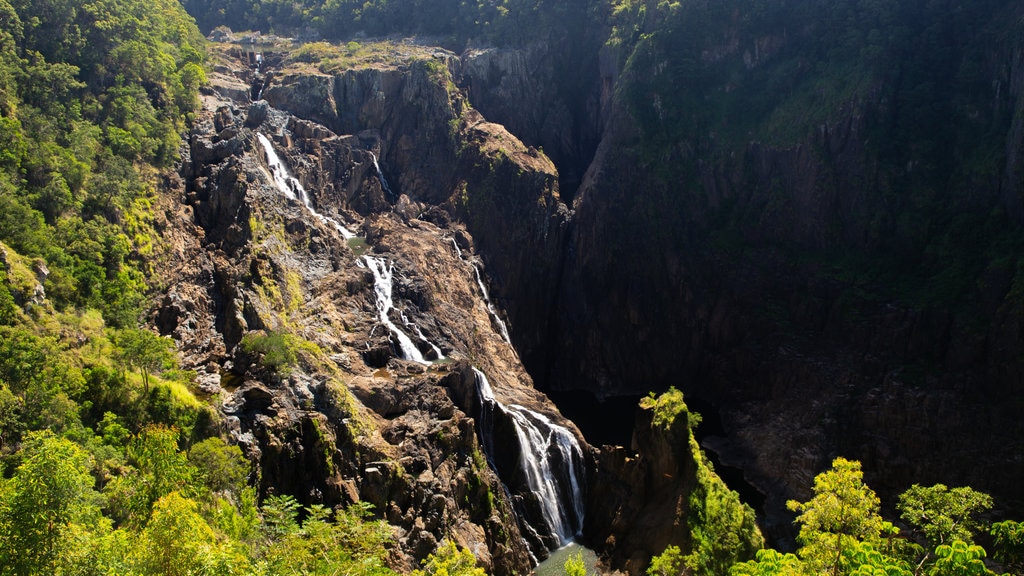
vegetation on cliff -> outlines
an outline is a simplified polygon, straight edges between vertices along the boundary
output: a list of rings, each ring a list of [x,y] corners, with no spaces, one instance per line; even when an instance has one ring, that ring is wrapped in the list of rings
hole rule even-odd
[[[675,576],[687,574],[709,574],[738,576],[797,575],[903,576],[996,575],[985,561],[987,552],[973,540],[977,537],[994,537],[995,558],[1011,571],[1019,564],[1022,552],[1020,523],[1012,521],[990,524],[981,518],[993,507],[992,497],[967,487],[949,488],[941,483],[930,487],[914,485],[900,496],[896,507],[903,530],[881,516],[881,500],[864,482],[860,462],[836,457],[830,469],[814,477],[814,496],[806,502],[789,501],[789,508],[797,513],[799,551],[792,555],[764,547],[751,510],[718,478],[693,436],[692,429],[701,419],[688,410],[681,392],[673,388],[662,395],[648,395],[640,405],[651,412],[651,427],[659,430],[676,449],[687,445],[696,469],[696,484],[689,492],[686,522],[690,532],[688,540],[670,545],[647,566],[647,576]]]
[[[502,0],[498,2],[467,2],[456,0],[425,1],[421,0],[333,0],[269,1],[235,0],[217,3],[185,0],[181,3],[195,16],[200,27],[207,31],[224,24],[235,29],[246,28],[284,34],[308,35],[312,33],[331,39],[349,39],[357,35],[381,36],[398,35],[425,35],[435,38],[442,44],[461,46],[470,40],[486,41],[507,44],[520,44],[540,38],[554,30],[580,30],[584,21],[600,23],[598,16],[606,7],[604,3],[593,3],[576,0]]]
[[[641,408],[650,412],[650,425],[655,435],[655,445],[665,441],[673,452],[682,477],[676,489],[684,489],[685,505],[677,509],[675,522],[688,527],[688,533],[682,541],[669,544],[661,554],[653,558],[648,569],[649,576],[672,576],[679,574],[727,575],[731,566],[738,562],[750,559],[765,543],[756,523],[754,511],[750,506],[741,502],[738,494],[729,488],[717,474],[694,436],[694,430],[700,422],[700,415],[690,411],[685,402],[682,392],[674,387],[659,395],[651,394],[641,401]]]
[[[285,496],[257,505],[254,489],[247,485],[251,467],[237,446],[228,446],[216,436],[218,415],[190,390],[195,374],[177,369],[172,341],[138,326],[154,279],[149,279],[153,259],[162,257],[155,215],[157,173],[176,161],[181,133],[197,105],[197,89],[204,79],[202,37],[178,2],[109,0],[88,3],[0,0],[0,574],[276,574],[337,572],[382,573],[391,535],[382,522],[368,521],[365,507],[336,512],[313,507],[303,511]]]

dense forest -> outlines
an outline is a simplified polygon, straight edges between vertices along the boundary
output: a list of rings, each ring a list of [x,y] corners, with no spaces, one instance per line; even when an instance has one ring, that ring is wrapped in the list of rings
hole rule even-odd
[[[1023,236],[1008,205],[983,213],[963,209],[978,199],[943,197],[943,192],[999,169],[1002,131],[1016,110],[975,115],[985,97],[986,48],[1006,40],[1009,28],[976,34],[1006,2],[800,2],[735,0],[707,3],[556,0],[449,1],[385,0],[272,1],[0,0],[0,574],[392,574],[393,533],[369,505],[303,507],[289,494],[258,497],[251,463],[222,437],[217,408],[195,394],[193,373],[178,368],[173,340],[154,333],[145,322],[162,279],[153,275],[154,263],[168,257],[161,240],[162,212],[161,180],[177,164],[183,135],[195,116],[207,72],[205,31],[221,26],[335,41],[390,35],[426,35],[445,46],[518,45],[570,33],[617,58],[624,80],[618,90],[645,141],[634,153],[649,160],[665,154],[681,162],[660,170],[667,181],[694,178],[692,149],[718,154],[723,142],[743,142],[754,134],[767,141],[792,142],[843,104],[869,99],[888,103],[868,110],[876,155],[894,166],[920,165],[883,191],[903,190],[895,205],[917,208],[906,215],[883,214],[849,245],[827,236],[810,257],[838,262],[834,275],[857,277],[856,285],[930,305],[964,304],[960,314],[973,315],[977,276],[994,267],[1008,270],[1019,298],[1024,284]],[[814,480],[812,500],[790,503],[799,531],[796,553],[765,549],[749,508],[719,480],[692,436],[699,421],[675,390],[643,400],[656,426],[693,449],[701,478],[689,506],[693,531],[686,547],[671,546],[652,560],[646,574],[928,576],[1024,574],[1024,526],[1012,521],[992,522],[993,498],[972,488],[915,485],[886,506],[864,482],[860,462],[838,458]],[[754,69],[741,60],[713,70],[699,64],[710,33],[725,23],[762,36],[783,28],[805,32],[769,67]],[[469,551],[443,542],[414,575],[482,575]],[[726,207],[716,217],[727,223],[718,237],[724,254],[737,249],[732,231],[758,225]],[[687,200],[671,198],[657,205],[685,211]],[[565,572],[581,576],[587,571],[574,559]]]
[[[216,412],[188,389],[194,375],[176,368],[173,342],[150,331],[140,321],[158,280],[150,275],[153,262],[164,256],[156,219],[160,173],[176,162],[181,135],[197,106],[198,87],[204,82],[205,44],[192,20],[175,1],[3,2],[0,9],[0,323],[0,574],[233,574],[384,573],[390,532],[364,508],[304,510],[287,494],[258,503],[247,481],[251,467],[238,448],[217,437]],[[453,549],[444,560],[454,565],[467,562]]]

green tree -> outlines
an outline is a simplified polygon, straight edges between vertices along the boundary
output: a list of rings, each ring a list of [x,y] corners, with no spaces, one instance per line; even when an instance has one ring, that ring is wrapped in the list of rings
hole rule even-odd
[[[697,471],[697,485],[689,496],[689,521],[691,537],[691,553],[685,557],[685,564],[692,572],[712,576],[725,576],[736,562],[750,558],[765,544],[756,524],[755,513],[751,507],[741,502],[737,493],[731,490],[713,471],[691,434],[692,452],[699,460]]]
[[[881,502],[874,492],[863,483],[863,475],[860,463],[839,457],[833,461],[831,469],[816,476],[814,482],[812,499],[804,503],[789,501],[786,506],[799,514],[796,520],[801,526],[797,539],[802,546],[799,553],[812,572],[819,573],[830,573],[835,576],[844,573],[844,554],[850,550],[859,542],[878,545],[883,524],[879,511]]]
[[[1002,562],[1016,574],[1024,574],[1024,523],[1013,521],[1003,521],[993,524],[990,528],[990,533],[994,541],[994,556],[996,560]]]
[[[653,557],[646,571],[647,576],[677,576],[683,573],[684,561],[685,558],[678,546],[672,545],[668,545],[662,553]]]
[[[51,432],[32,432],[27,435],[21,454],[23,459],[11,479],[0,483],[0,574],[24,575],[53,573],[56,564],[69,545],[69,533],[76,524],[91,525],[99,520],[99,496],[93,489],[94,480],[89,472],[90,458],[87,452],[68,440],[56,437]]]
[[[131,440],[126,451],[130,467],[120,476],[111,481],[106,488],[110,512],[115,518],[132,526],[140,526],[149,517],[152,506],[158,499],[175,491],[190,496],[197,494],[198,471],[188,461],[186,455],[178,450],[177,441],[179,433],[177,429],[160,426],[148,426]]]
[[[730,576],[798,576],[806,573],[802,561],[795,555],[790,553],[784,554],[772,549],[762,549],[757,551],[754,560],[734,564],[729,571]]]
[[[246,478],[249,472],[249,463],[238,446],[228,445],[218,437],[211,437],[196,444],[188,451],[188,460],[197,470],[203,481],[209,489],[216,492],[225,491],[237,494],[244,488]]]
[[[926,537],[933,547],[959,540],[973,544],[973,536],[982,527],[976,516],[991,508],[993,503],[991,496],[968,487],[947,488],[943,483],[925,487],[915,484],[899,496],[897,506],[903,520],[917,529]]]
[[[264,509],[264,522],[269,525],[265,532],[269,537],[263,553],[269,573],[282,575],[301,574],[360,574],[370,576],[390,576],[394,573],[386,567],[387,544],[391,539],[390,530],[384,522],[368,520],[369,507],[358,504],[333,514],[323,506],[315,505],[305,509],[306,518],[300,526],[295,522],[296,504],[292,497],[274,498]]]
[[[851,576],[913,576],[913,573],[907,563],[884,554],[869,543],[857,542],[848,553],[848,557]]]
[[[582,552],[577,552],[577,553],[569,556],[563,564],[563,568],[566,576],[587,576],[587,572],[586,565],[583,559]]]
[[[154,505],[152,514],[142,534],[137,549],[140,553],[139,564],[145,574],[159,574],[163,576],[185,576],[225,574],[252,574],[252,568],[248,559],[241,549],[235,547],[230,543],[220,543],[215,532],[198,512],[197,503],[175,491],[160,498]]]
[[[149,376],[151,371],[158,371],[173,364],[174,356],[174,342],[169,338],[163,337],[145,329],[124,329],[114,333],[113,340],[116,347],[116,354],[126,365],[141,370],[145,393],[149,392]]]
[[[930,576],[994,576],[994,572],[990,571],[985,565],[984,560],[986,556],[985,550],[981,547],[958,540],[954,540],[950,545],[940,545],[935,549],[936,561],[926,574]]]
[[[476,566],[476,560],[468,550],[461,548],[451,541],[445,541],[423,562],[423,568],[412,572],[412,576],[486,576],[486,571]]]

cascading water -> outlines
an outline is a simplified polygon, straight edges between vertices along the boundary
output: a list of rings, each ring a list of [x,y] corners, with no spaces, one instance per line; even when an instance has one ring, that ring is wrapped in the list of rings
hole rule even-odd
[[[510,336],[507,327],[505,323],[498,314],[496,309],[489,297],[488,292],[482,280],[478,265],[474,261],[473,268],[477,283],[483,295],[484,301],[491,316],[495,322],[502,337],[508,344],[511,344]]]
[[[386,180],[378,162],[377,156],[372,152],[370,152],[371,157],[380,182],[383,189],[392,201],[397,200],[396,196],[388,184],[387,180]]]
[[[374,275],[375,285],[376,306],[379,313],[380,320],[391,332],[397,340],[402,358],[424,364],[430,364],[413,342],[411,338],[390,320],[390,312],[394,307],[392,298],[393,276],[393,270],[383,258],[366,255],[363,259]],[[416,325],[406,320],[402,314],[403,322],[406,326],[411,326],[415,329],[417,336],[434,349],[439,359],[445,358],[439,348],[428,340]]]
[[[574,435],[542,414],[516,404],[506,406],[497,400],[485,374],[474,366],[473,370],[481,405],[479,421],[481,440],[489,459],[494,453],[493,427],[495,414],[499,412],[507,416],[513,424],[519,445],[519,463],[528,488],[535,496],[542,515],[552,535],[557,539],[556,547],[571,541],[581,531],[584,515],[581,477],[582,472],[583,452]]]
[[[287,198],[300,200],[307,209],[318,219],[322,222],[333,227],[347,240],[355,237],[355,234],[350,231],[334,219],[319,213],[313,206],[306,191],[301,183],[289,173],[287,168],[276,152],[271,141],[261,133],[257,133],[257,137],[264,149],[271,174],[276,185]]]
[[[477,261],[473,261],[472,264],[477,284],[481,291],[485,303],[490,314],[496,325],[501,336],[508,344],[512,344],[506,324],[499,315],[496,308],[490,299],[488,291],[482,279]],[[449,237],[448,239],[451,243],[457,255],[460,259],[464,259],[462,251],[454,238]]]
[[[442,360],[446,358],[440,348],[428,339],[423,333],[419,326],[407,319],[403,312],[401,315],[403,325],[412,329],[420,340],[429,345],[435,354],[435,360]]]
[[[463,255],[462,251],[455,239],[456,238],[449,237],[448,239],[452,245],[455,251],[458,258],[462,259]]]

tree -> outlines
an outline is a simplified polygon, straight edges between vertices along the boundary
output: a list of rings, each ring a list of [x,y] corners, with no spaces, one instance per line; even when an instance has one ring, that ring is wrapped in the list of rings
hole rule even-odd
[[[227,491],[238,494],[244,488],[246,477],[249,472],[249,463],[238,446],[230,446],[218,437],[211,437],[193,446],[188,452],[188,460],[198,471],[204,482],[209,489],[216,492]]]
[[[871,544],[857,542],[848,554],[851,572],[851,576],[914,576],[906,562],[886,555],[875,549]]]
[[[993,502],[991,496],[968,487],[947,488],[943,483],[926,488],[916,484],[899,496],[897,507],[901,514],[902,519],[922,532],[933,547],[959,540],[968,543],[973,543],[973,535],[982,527],[975,517],[992,507]]]
[[[730,568],[730,576],[798,576],[805,573],[804,566],[800,559],[795,555],[790,553],[784,554],[772,549],[762,549],[757,552],[754,560],[735,564]]]
[[[800,513],[796,520],[801,525],[797,539],[802,545],[800,555],[813,573],[827,572],[837,576],[844,572],[844,552],[848,551],[859,541],[875,545],[879,542],[883,523],[880,513],[880,499],[864,482],[860,463],[839,457],[833,461],[831,469],[816,476],[814,482],[814,497],[806,503],[790,501],[786,504],[790,509]]]
[[[684,557],[679,546],[669,545],[665,549],[661,554],[653,557],[646,571],[647,576],[676,576],[682,573],[684,565]]]
[[[142,329],[123,329],[115,333],[113,338],[118,357],[129,366],[140,370],[143,378],[144,390],[148,395],[149,389],[149,371],[157,371],[172,363],[174,359],[174,342],[169,338],[160,336],[148,330]]]
[[[985,551],[981,546],[973,545],[956,539],[951,545],[940,545],[935,549],[936,561],[928,572],[928,576],[994,576],[993,572],[987,569],[984,563]]]
[[[93,524],[99,517],[98,495],[93,489],[94,480],[89,472],[90,457],[83,449],[68,440],[54,436],[50,431],[28,433],[22,450],[23,460],[10,480],[0,482],[0,574],[13,574],[20,575],[53,573],[55,564],[67,545],[68,535],[74,524]]]
[[[140,538],[140,546],[136,546],[140,553],[139,563],[146,573],[168,576],[190,576],[198,574],[252,574],[252,568],[246,556],[232,547],[230,543],[218,543],[216,534],[198,511],[197,503],[176,492],[171,492],[157,501],[153,507],[153,512]]]
[[[423,568],[412,572],[412,576],[486,576],[485,571],[476,566],[475,558],[468,550],[458,547],[454,542],[446,541],[439,546],[423,563]]]
[[[990,529],[990,534],[994,540],[994,558],[1003,563],[1017,574],[1024,573],[1024,523],[1012,521],[1004,521],[993,524]]]
[[[264,533],[269,538],[264,552],[268,573],[281,575],[302,574],[358,574],[368,576],[393,576],[393,572],[387,568],[384,561],[387,555],[386,543],[392,538],[386,522],[369,520],[369,505],[354,504],[349,509],[336,512],[331,523],[331,511],[320,505],[306,507],[306,520],[299,526],[296,521],[298,504],[291,496],[269,498],[263,509]],[[460,572],[454,570],[464,565],[461,557],[455,564],[447,565],[449,576],[483,576],[483,572],[476,573]],[[467,553],[472,565],[472,554]]]
[[[569,556],[564,563],[563,567],[566,576],[587,576],[587,571],[585,563],[582,556],[582,552],[577,552],[577,553]]]
[[[140,525],[149,517],[152,505],[160,498],[173,492],[180,492],[187,495],[195,495],[198,471],[189,463],[185,454],[179,451],[177,445],[178,429],[159,426],[149,426],[141,431],[128,445],[127,454],[131,467],[108,484],[106,490],[109,500],[109,509],[116,518],[136,526]]]

